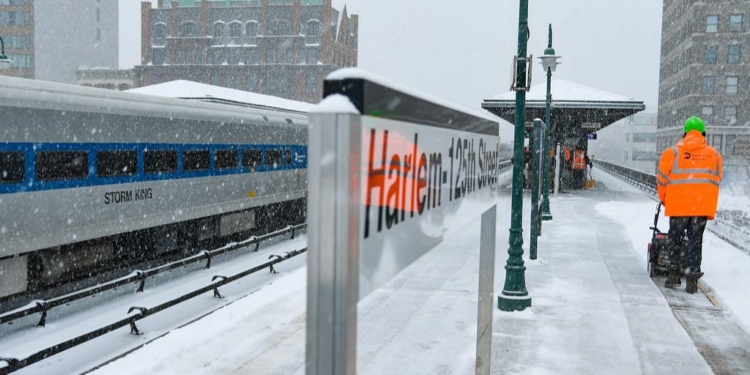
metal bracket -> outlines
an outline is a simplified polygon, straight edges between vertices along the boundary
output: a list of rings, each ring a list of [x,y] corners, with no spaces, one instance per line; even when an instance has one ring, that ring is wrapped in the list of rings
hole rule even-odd
[[[14,368],[18,365],[19,361],[18,359],[14,358],[4,357],[0,357],[0,361],[4,361],[7,363],[8,363],[10,369]]]
[[[278,255],[273,254],[268,256],[269,261],[270,259],[275,258],[279,260],[280,262],[284,258]],[[272,263],[269,267],[270,274],[271,273],[276,274],[278,273],[274,268]]]
[[[131,328],[131,332],[129,332],[133,335],[142,335],[142,333],[140,332],[135,324],[135,320],[134,320],[129,323]],[[140,312],[140,316],[142,316],[148,311],[147,308],[143,307],[134,307],[136,306],[129,308],[128,313],[129,314],[135,310],[139,310]]]
[[[523,91],[530,92],[531,82],[532,82],[533,62],[533,55],[529,55],[528,58],[515,56],[511,68],[512,69],[511,74],[511,84],[510,91]],[[525,87],[516,87],[517,78],[518,66],[519,61],[530,62],[527,66],[527,81]]]
[[[143,292],[145,287],[146,276],[145,272],[138,270],[136,272],[140,280],[140,283],[138,288],[136,292]]]
[[[211,257],[210,251],[204,249],[203,254],[207,259],[207,262],[205,268],[206,269],[210,269],[211,263],[212,258]]]
[[[219,278],[223,280],[226,280],[227,278],[226,276],[220,275],[214,275],[211,281],[213,281],[212,282]],[[218,290],[218,286],[214,288],[214,297],[217,298],[223,298],[219,292]]]
[[[254,252],[258,252],[260,243],[260,241],[258,241],[255,245],[255,247],[253,251]]]
[[[291,227],[291,233],[292,231],[291,238],[289,239],[294,239],[295,237],[295,228],[293,226],[289,226]]]
[[[40,320],[37,325],[37,327],[45,327],[46,325],[47,311],[47,305],[46,301],[36,301],[37,306],[41,308],[42,310],[42,314]]]

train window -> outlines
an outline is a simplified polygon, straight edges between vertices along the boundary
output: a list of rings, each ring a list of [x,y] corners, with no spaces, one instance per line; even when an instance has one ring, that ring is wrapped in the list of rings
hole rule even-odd
[[[285,150],[285,164],[289,165],[292,164],[292,154],[291,150]]]
[[[87,177],[88,173],[88,153],[84,151],[43,151],[36,154],[36,178],[40,180],[50,180],[79,179]]]
[[[238,165],[238,154],[236,150],[233,150],[217,150],[215,156],[215,167],[218,169],[223,169],[236,168]]]
[[[96,153],[96,168],[98,177],[117,176],[128,176],[136,174],[137,162],[137,151],[101,151]]]
[[[144,171],[147,173],[174,172],[177,170],[177,152],[174,150],[153,150],[153,151],[144,151]]]
[[[207,170],[210,166],[210,154],[209,150],[188,150],[183,152],[183,170],[189,171],[198,170]]]
[[[260,150],[243,150],[242,155],[242,167],[254,167],[260,165],[262,160],[262,154]]]
[[[25,158],[23,152],[0,152],[0,183],[5,183],[18,182],[23,180],[25,176]]]
[[[276,166],[281,164],[281,151],[276,149],[271,149],[273,150],[267,150],[266,153],[265,164],[268,165],[272,166]]]

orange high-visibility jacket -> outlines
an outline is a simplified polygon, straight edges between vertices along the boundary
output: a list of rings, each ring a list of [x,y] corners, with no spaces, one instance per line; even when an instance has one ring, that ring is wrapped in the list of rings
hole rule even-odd
[[[691,131],[675,145],[665,150],[661,156],[657,173],[657,188],[660,201],[665,204],[665,216],[707,216],[710,220],[715,216],[719,192],[719,186],[722,176],[722,157],[720,153],[709,145],[703,136],[698,131]]]
[[[586,169],[587,162],[586,159],[585,152],[582,150],[577,150],[574,152],[573,161],[573,169]]]

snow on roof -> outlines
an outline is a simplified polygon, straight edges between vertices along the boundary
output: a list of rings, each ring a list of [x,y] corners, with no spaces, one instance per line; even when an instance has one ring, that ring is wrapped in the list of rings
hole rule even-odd
[[[551,93],[554,101],[578,101],[635,102],[635,99],[611,93],[594,88],[563,80],[552,80],[551,87]],[[532,86],[526,96],[526,100],[535,100],[546,101],[546,82]],[[493,97],[489,100],[515,100],[516,91],[511,91]]]
[[[173,81],[127,90],[127,92],[157,96],[174,98],[193,99],[214,99],[245,104],[262,107],[267,107],[306,113],[310,112],[314,108],[313,104],[245,91],[216,86],[185,80],[176,80]]]

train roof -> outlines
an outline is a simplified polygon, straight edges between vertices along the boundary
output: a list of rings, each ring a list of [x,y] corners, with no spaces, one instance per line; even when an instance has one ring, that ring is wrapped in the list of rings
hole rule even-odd
[[[185,80],[177,80],[128,90],[127,92],[182,99],[195,100],[207,102],[233,105],[238,106],[289,112],[301,114],[307,114],[314,108],[313,104],[245,91],[211,85]]]
[[[307,114],[299,111],[267,106],[251,108],[233,107],[201,102],[189,102],[179,99],[129,92],[125,92],[60,83],[4,76],[0,76],[0,103],[9,106],[30,106],[40,109],[57,109],[119,114],[142,115],[161,117],[202,118],[217,121],[240,121],[244,120],[265,122],[270,121],[289,124],[307,124]]]

